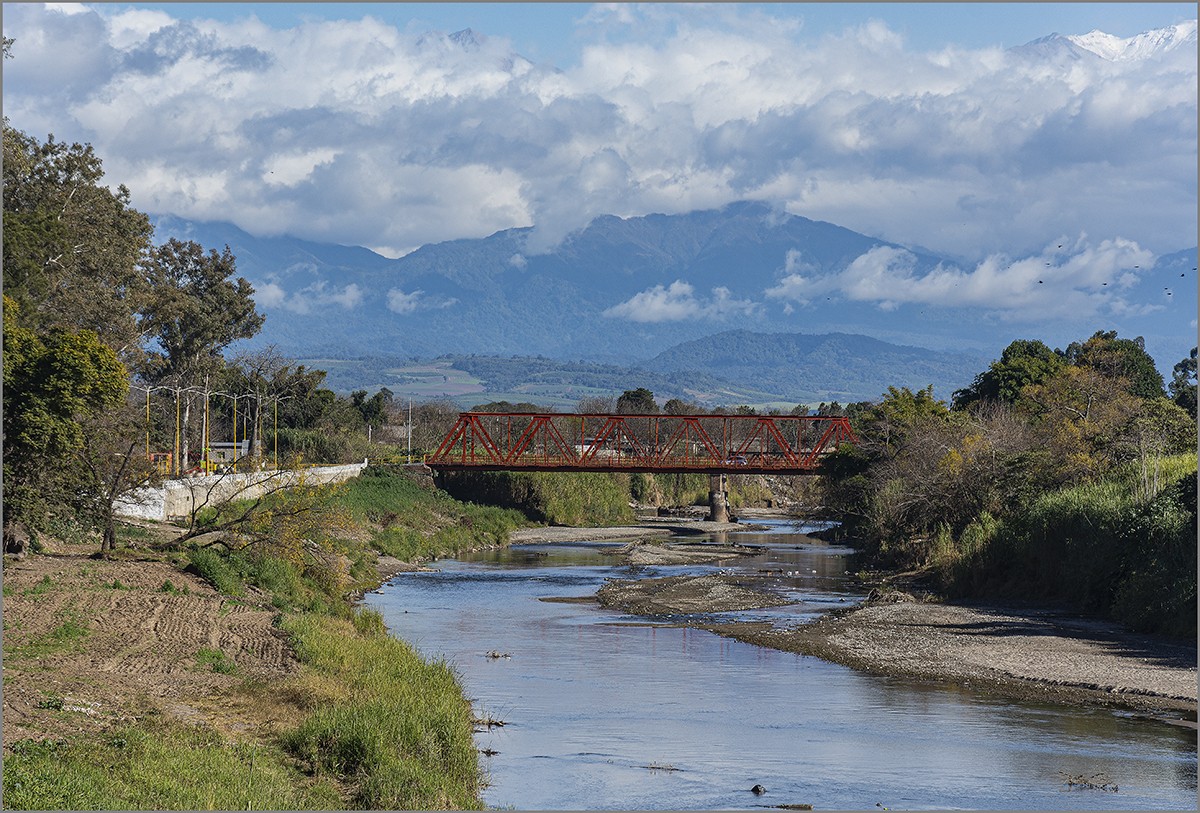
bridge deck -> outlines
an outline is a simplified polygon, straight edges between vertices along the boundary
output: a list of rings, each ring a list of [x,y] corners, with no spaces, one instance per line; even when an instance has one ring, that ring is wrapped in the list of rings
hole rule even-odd
[[[746,474],[814,474],[822,457],[837,448],[840,442],[856,440],[847,418],[840,416],[678,415],[630,415],[550,413],[500,413],[463,412],[436,451],[425,461],[430,467],[443,470],[499,470]]]

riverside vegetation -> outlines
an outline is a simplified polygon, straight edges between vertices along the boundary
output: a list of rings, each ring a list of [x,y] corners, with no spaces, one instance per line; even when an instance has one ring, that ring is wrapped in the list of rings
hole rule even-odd
[[[139,708],[136,722],[89,734],[16,741],[5,756],[3,782],[6,805],[23,809],[279,809],[380,808],[385,809],[478,808],[481,777],[472,740],[472,712],[449,665],[423,661],[409,645],[388,635],[378,613],[353,608],[346,597],[379,584],[375,561],[380,552],[414,560],[504,542],[510,531],[528,522],[516,511],[465,504],[385,470],[369,469],[366,475],[343,485],[312,488],[310,494],[276,493],[261,513],[274,532],[259,537],[253,528],[215,540],[209,534],[186,542],[137,543],[136,556],[156,558],[200,575],[232,601],[269,604],[300,665],[298,672],[267,683],[247,676],[236,690],[260,705],[284,705],[293,724],[272,735],[225,736],[212,729],[187,725]],[[237,673],[238,653],[197,652],[198,666]],[[6,639],[5,665],[23,666]],[[61,714],[62,700],[47,704],[46,715]],[[221,519],[216,511],[202,521],[214,526]],[[301,527],[308,542],[295,543]]]
[[[1120,621],[1137,630],[1194,638],[1196,631],[1196,349],[1175,367],[1168,397],[1160,374],[1138,340],[1120,339],[1115,332],[1101,332],[1055,352],[1039,341],[1016,341],[947,406],[928,392],[892,388],[880,402],[852,405],[851,412],[861,443],[838,451],[824,462],[825,503],[831,517],[842,521],[838,533],[855,540],[875,566],[900,571],[949,597],[1017,599],[1059,603],[1078,611]]]

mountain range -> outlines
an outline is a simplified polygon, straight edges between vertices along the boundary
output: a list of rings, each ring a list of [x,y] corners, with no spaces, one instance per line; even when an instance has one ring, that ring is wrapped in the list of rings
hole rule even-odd
[[[1035,320],[976,307],[884,301],[888,279],[873,280],[868,272],[853,284],[882,287],[870,298],[856,298],[834,289],[780,296],[801,275],[809,279],[831,279],[875,256],[905,257],[907,278],[916,280],[963,264],[953,258],[873,238],[832,224],[790,214],[761,202],[738,202],[716,210],[627,218],[603,215],[547,253],[526,252],[527,229],[507,229],[486,237],[430,244],[400,258],[388,258],[361,247],[322,244],[291,237],[255,237],[228,223],[198,223],[167,216],[156,219],[156,239],[193,239],[209,247],[231,246],[241,274],[251,281],[267,324],[247,347],[273,344],[289,356],[312,359],[431,358],[448,354],[536,356],[656,370],[680,370],[671,349],[686,342],[692,358],[709,358],[698,350],[760,334],[852,334],[893,344],[990,359],[1015,338],[1038,338],[1061,347],[1101,329],[1117,329],[1122,336],[1144,335],[1147,348],[1166,373],[1194,344],[1196,248],[1158,257],[1152,270],[1165,284],[1124,289],[1124,313]],[[831,378],[805,389],[818,392],[881,391],[892,381],[836,381]],[[957,373],[938,382],[962,386]],[[725,373],[743,379],[735,364]],[[801,351],[783,348],[781,359]],[[894,366],[897,376],[911,368]]]

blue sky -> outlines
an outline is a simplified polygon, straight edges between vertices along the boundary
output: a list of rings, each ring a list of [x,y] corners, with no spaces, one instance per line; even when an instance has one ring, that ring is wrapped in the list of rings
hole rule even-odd
[[[1197,56],[1195,4],[829,4],[192,4],[4,5],[4,34],[17,40],[3,73],[4,111],[13,125],[32,134],[93,143],[111,182],[127,184],[140,210],[201,221],[228,221],[258,236],[285,234],[402,255],[425,244],[533,226],[526,253],[545,251],[599,215],[679,214],[748,199],[903,245],[929,248],[957,263],[938,275],[913,275],[903,254],[864,254],[835,277],[814,280],[797,257],[780,257],[777,286],[752,295],[802,304],[815,292],[868,301],[989,308],[1017,322],[1084,316],[1149,317],[1164,307],[1140,281],[1158,256],[1195,246],[1197,215]],[[480,35],[468,42],[446,36],[465,27]],[[1023,47],[1054,32],[1074,37]]]

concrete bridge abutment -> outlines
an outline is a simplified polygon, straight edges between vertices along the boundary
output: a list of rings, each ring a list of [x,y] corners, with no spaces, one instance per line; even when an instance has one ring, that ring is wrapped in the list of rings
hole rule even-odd
[[[712,474],[710,478],[710,504],[709,521],[724,523],[729,522],[729,516],[725,474]]]

